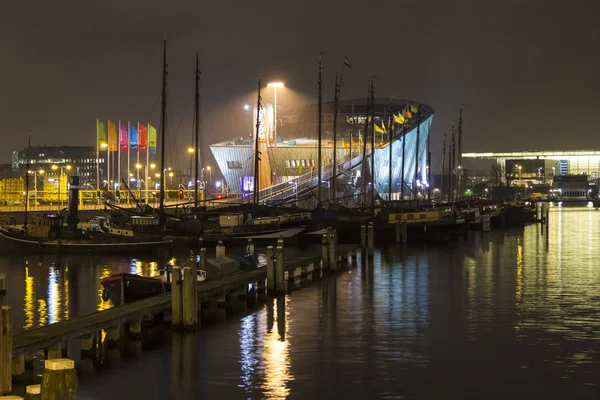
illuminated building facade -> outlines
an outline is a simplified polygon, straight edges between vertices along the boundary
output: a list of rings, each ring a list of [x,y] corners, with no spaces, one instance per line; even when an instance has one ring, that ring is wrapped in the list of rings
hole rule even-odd
[[[259,148],[261,163],[259,167],[261,192],[275,189],[309,184],[313,186],[317,178],[318,164],[318,145],[317,138],[318,124],[317,105],[277,113],[277,121],[272,121],[272,106],[265,105],[263,120],[264,131],[259,132]],[[374,180],[376,191],[384,197],[388,195],[390,138],[388,130],[391,114],[399,114],[410,104],[416,107],[417,101],[394,99],[390,109],[390,99],[376,99],[374,108],[375,124],[378,128],[375,134],[375,180],[370,177],[371,132],[364,134],[367,112],[365,99],[340,101],[337,132],[336,158],[340,174],[337,185],[339,196],[360,191],[363,171],[360,165],[365,148],[369,165],[365,179],[368,186]],[[420,104],[420,119],[417,123],[417,112],[402,126],[394,123],[392,131],[392,192],[395,197],[400,191],[402,170],[403,139],[404,143],[404,167],[405,197],[418,188],[425,193],[427,185],[427,143],[434,112],[431,106]],[[251,193],[253,189],[254,161],[254,146],[253,137],[249,136],[213,144],[210,148],[232,193]],[[333,103],[324,103],[322,118],[322,167],[325,181],[332,168],[333,156]],[[273,133],[273,125],[277,123],[277,137]],[[415,180],[415,168],[419,170]],[[256,127],[252,131],[255,136]]]

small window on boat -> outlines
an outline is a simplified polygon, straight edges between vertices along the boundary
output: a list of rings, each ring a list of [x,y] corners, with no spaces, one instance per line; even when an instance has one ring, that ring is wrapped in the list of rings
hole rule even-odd
[[[407,217],[408,220],[414,220],[414,214],[408,214]]]
[[[425,213],[421,213],[423,214],[420,214],[420,219],[426,219],[427,217]]]

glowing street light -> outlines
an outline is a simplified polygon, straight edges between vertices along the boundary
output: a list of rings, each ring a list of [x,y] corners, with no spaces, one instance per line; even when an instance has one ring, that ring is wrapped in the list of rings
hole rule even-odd
[[[136,176],[137,184],[137,188],[140,189],[140,178],[139,173],[140,175],[140,170],[142,167],[142,165],[138,163],[135,165],[136,171]]]
[[[248,111],[250,108],[251,107],[247,104],[244,105],[244,110]]]
[[[193,154],[195,151],[195,149],[191,147],[190,147],[187,149],[189,154]]]

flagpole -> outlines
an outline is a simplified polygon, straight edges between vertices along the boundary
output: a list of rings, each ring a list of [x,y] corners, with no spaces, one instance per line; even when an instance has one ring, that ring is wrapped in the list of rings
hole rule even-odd
[[[375,114],[374,99],[375,101],[374,92],[374,88],[373,77],[371,77],[371,191],[371,200],[373,208],[373,213],[375,213],[375,151],[375,124],[374,117],[375,119]]]
[[[400,193],[402,202],[404,200],[404,196],[405,176],[405,145],[406,125],[407,121],[405,120],[404,119],[404,123],[402,126],[402,156],[401,177],[401,189]],[[407,104],[408,106],[408,101]]]
[[[137,150],[136,170],[136,174],[137,184],[136,184],[138,191],[139,191],[141,187],[139,179],[139,169],[137,166],[138,164],[139,166],[140,159],[139,161],[140,147],[140,140],[141,136],[140,131],[140,125],[138,121],[138,143]],[[141,201],[141,197],[140,195],[140,199]]]
[[[127,185],[129,188],[130,180],[130,136],[131,126],[130,121],[128,121],[127,136],[127,177],[126,182],[127,180]],[[129,205],[129,196],[127,196],[127,201]]]
[[[318,78],[318,138],[317,136],[318,144],[317,164],[318,174],[317,197],[317,203],[320,207],[321,197],[322,175],[322,60],[321,53],[319,57]]]
[[[417,125],[416,140],[415,163],[415,170],[413,187],[415,200],[418,200],[418,188],[417,183],[418,179],[419,157],[419,150],[420,128],[420,104],[418,101],[417,106]]]
[[[99,134],[98,125],[99,121],[97,118],[97,127],[96,146],[96,155],[97,183],[97,190],[99,190],[100,186],[100,182],[99,163]]]
[[[330,198],[334,203],[337,196],[336,190],[337,166],[337,160],[336,156],[337,150],[337,120],[338,108],[340,85],[340,72],[336,70],[334,97],[333,125],[333,154],[332,173],[331,190],[332,194]],[[343,72],[343,66],[342,69]]]
[[[148,204],[148,183],[149,163],[149,151],[150,147],[149,138],[149,129],[147,129],[147,135],[146,156],[146,161],[145,174],[146,172],[145,181],[145,189],[146,193],[145,196],[146,200],[146,204]],[[165,172],[166,171],[161,171],[161,177]],[[149,121],[147,124],[148,128],[150,126]],[[166,182],[166,180],[163,181]]]
[[[393,101],[393,96],[390,97],[390,102],[388,120],[388,140],[389,144],[388,177],[388,202],[392,201],[392,171],[393,173],[392,164],[392,160],[393,154],[392,150],[393,140],[392,134],[393,130],[392,120],[393,122],[393,107],[392,109]]]
[[[110,142],[110,119],[108,120],[107,129],[107,142],[108,146],[107,147],[107,182],[108,182],[107,186],[107,190],[110,190],[111,171],[110,164],[110,155],[111,151]]]
[[[118,161],[117,166],[118,164],[117,179],[117,183],[119,188],[120,188],[121,178],[121,122],[119,119],[119,128],[118,155]],[[119,198],[119,202],[120,204],[120,200]]]

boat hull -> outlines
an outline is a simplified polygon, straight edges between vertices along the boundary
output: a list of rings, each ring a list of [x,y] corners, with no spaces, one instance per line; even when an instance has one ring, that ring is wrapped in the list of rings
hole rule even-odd
[[[55,254],[57,253],[66,254],[129,253],[156,253],[168,249],[172,242],[171,240],[156,240],[121,242],[117,241],[108,241],[104,242],[92,241],[47,240],[37,240],[17,235],[7,231],[4,229],[0,229],[0,249],[5,251],[47,254]]]
[[[171,284],[156,278],[152,278],[144,277],[132,274],[121,273],[112,275],[102,280],[103,291],[102,296],[104,301],[110,300],[116,306],[121,305],[163,293],[171,291]]]

